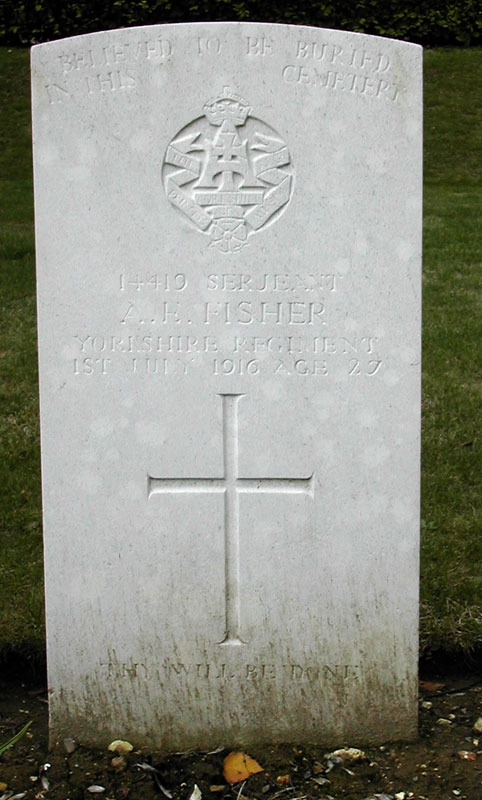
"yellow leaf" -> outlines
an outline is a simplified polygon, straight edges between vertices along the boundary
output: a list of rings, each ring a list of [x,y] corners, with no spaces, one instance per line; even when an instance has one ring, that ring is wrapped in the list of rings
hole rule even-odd
[[[224,760],[224,765],[223,774],[226,781],[231,785],[248,779],[250,776],[264,771],[262,767],[253,759],[244,753],[238,752],[231,752]]]
[[[112,752],[117,752],[118,755],[123,755],[127,754],[132,751],[133,747],[128,741],[120,740],[115,740],[108,745],[108,750]]]

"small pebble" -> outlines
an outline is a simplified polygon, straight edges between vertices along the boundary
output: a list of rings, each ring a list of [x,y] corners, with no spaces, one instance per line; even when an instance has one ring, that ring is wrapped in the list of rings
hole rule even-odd
[[[126,762],[125,758],[121,755],[113,758],[112,757],[111,763],[114,769],[118,771],[120,771],[124,770],[126,766]]]
[[[482,717],[479,717],[474,724],[473,729],[473,731],[477,734],[482,734]]]
[[[448,715],[448,718],[453,721],[456,719],[456,715],[452,713]]]
[[[444,726],[448,726],[452,724],[451,720],[449,719],[443,718],[439,718],[436,723],[437,725]]]
[[[430,710],[433,706],[433,703],[430,701],[423,701],[421,705],[422,705],[422,708],[426,710]]]
[[[64,748],[67,754],[70,754],[74,752],[77,747],[77,745],[76,741],[72,738],[66,738],[63,742]]]

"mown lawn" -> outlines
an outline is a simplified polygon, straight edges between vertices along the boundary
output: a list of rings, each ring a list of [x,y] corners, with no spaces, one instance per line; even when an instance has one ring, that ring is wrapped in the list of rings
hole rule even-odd
[[[482,524],[481,501],[482,463],[480,446],[482,371],[481,353],[482,201],[482,54],[480,50],[428,51],[425,56],[424,305],[422,512],[422,595],[421,626],[423,648],[469,649],[482,644]]]
[[[425,180],[423,449],[421,591],[421,642],[424,653],[439,649],[469,652],[482,646],[482,541],[480,428],[482,376],[480,353],[481,327],[482,105],[482,50],[433,50],[425,53]],[[36,352],[34,251],[28,51],[0,49],[0,367],[0,658],[14,651],[35,659],[43,659],[44,645],[40,480]]]
[[[29,85],[29,55],[26,50],[0,50],[0,361],[0,655],[14,649],[38,657],[44,647],[40,479],[36,347],[34,240]]]

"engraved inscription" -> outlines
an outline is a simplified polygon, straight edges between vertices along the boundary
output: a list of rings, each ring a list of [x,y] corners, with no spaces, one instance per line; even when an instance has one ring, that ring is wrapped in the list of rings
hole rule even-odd
[[[241,376],[256,381],[262,376],[275,376],[280,379],[323,381],[346,377],[353,381],[385,379],[385,364],[378,337],[365,330],[355,334],[337,329],[337,322],[330,319],[333,301],[343,285],[344,275],[336,272],[292,271],[283,266],[279,272],[250,273],[238,272],[212,272],[202,277],[200,286],[204,297],[214,299],[186,300],[192,283],[185,272],[130,271],[127,267],[114,279],[123,301],[119,307],[119,329],[112,331],[77,331],[67,349],[72,354],[73,375],[93,379],[122,371],[133,376],[151,376],[158,380],[184,376],[201,371],[224,380]]]
[[[50,104],[56,103],[60,103],[64,100],[70,98],[70,94],[66,89],[62,87],[57,84],[49,84],[45,86],[45,90],[47,94],[48,98]]]
[[[330,43],[298,40],[295,55],[296,63],[287,64],[282,71],[283,81],[288,84],[303,84],[341,92],[387,100],[394,103],[397,99],[400,91],[399,81],[388,73],[392,66],[387,55],[381,52],[371,52],[363,48],[344,48],[340,45]]]
[[[291,64],[283,68],[282,75],[284,82],[288,84],[303,84],[360,95],[378,98],[383,98],[394,103],[399,95],[399,87],[382,78],[372,78],[368,75],[330,69],[323,71],[314,66],[302,66]]]
[[[204,37],[196,37],[197,49],[197,53],[199,56],[208,55],[219,55],[221,51],[221,43],[218,37],[213,36],[208,38]]]
[[[155,39],[147,39],[134,42],[121,42],[103,47],[99,50],[90,50],[63,53],[58,56],[59,67],[64,75],[75,72],[97,69],[107,66],[134,64],[142,60],[157,61],[168,58],[172,55],[173,49],[172,41],[159,37]]]
[[[173,52],[173,45],[170,39],[160,37],[129,42],[119,42],[102,47],[61,53],[57,58],[57,69],[64,83],[63,87],[58,81],[49,84],[45,87],[50,103],[58,103],[73,96],[78,92],[93,96],[111,94],[118,95],[137,86],[139,82],[139,74],[138,65],[145,60],[154,67],[170,60]]]
[[[201,680],[213,681],[246,680],[250,682],[262,682],[274,679],[282,675],[285,679],[294,683],[314,685],[318,683],[339,685],[359,680],[360,674],[360,665],[339,663],[325,664],[310,663],[306,664],[288,663],[284,664],[264,663],[247,663],[234,666],[223,663],[186,663],[167,659],[155,669],[155,676],[159,679],[163,678],[174,681],[190,678],[196,681]],[[107,671],[109,678],[116,679],[145,679],[153,676],[154,672],[144,664],[136,661],[119,663],[115,659],[100,664],[101,668]]]
[[[108,92],[110,93],[126,89],[134,88],[137,82],[135,76],[131,71],[127,70],[123,72],[120,70],[110,70],[103,73],[99,73],[93,76],[85,77],[85,82],[87,90],[89,94],[100,93],[102,94]]]
[[[222,478],[156,478],[148,475],[148,499],[155,494],[170,493],[221,493],[224,499],[225,538],[225,638],[218,644],[239,646],[245,644],[241,636],[241,622],[239,530],[239,493],[251,493],[304,494],[314,498],[313,473],[307,478],[247,478],[239,477],[238,462],[238,403],[243,394],[221,394],[223,406],[223,438],[224,474]]]
[[[197,36],[187,42],[184,51],[163,35],[139,40],[121,41],[98,48],[62,52],[57,58],[57,76],[44,87],[51,103],[59,103],[73,96],[78,91],[91,95],[122,94],[119,90],[128,90],[138,86],[140,77],[137,68],[144,61],[155,67],[168,63],[176,54],[186,60],[219,58],[232,49],[224,38],[217,36]],[[290,48],[290,55],[279,73],[281,80],[291,86],[304,85],[331,91],[341,92],[354,97],[369,97],[395,103],[405,89],[401,76],[394,73],[394,66],[386,53],[361,47],[347,47],[329,42],[298,39]],[[240,38],[238,56],[246,58],[250,61],[267,59],[281,52],[275,37],[249,34]],[[199,228],[204,217],[198,214],[194,222]],[[184,212],[195,214],[195,208],[185,205]],[[254,118],[249,118],[244,126],[243,133],[253,122]],[[249,234],[259,228],[247,228]],[[181,200],[183,194],[179,192],[177,200]],[[176,202],[174,193],[170,202]],[[264,181],[267,176],[257,176]],[[274,136],[271,128],[268,136]],[[276,133],[274,139],[281,139]]]
[[[387,55],[380,52],[375,54],[370,52],[363,48],[354,48],[345,50],[339,45],[320,42],[307,42],[298,40],[296,50],[296,58],[307,59],[311,59],[318,62],[325,61],[331,64],[340,64],[344,66],[359,69],[368,69],[379,73],[386,72],[390,66],[390,61]]]
[[[227,254],[239,252],[247,243],[251,236],[277,219],[291,197],[293,172],[290,154],[281,137],[270,126],[251,115],[251,107],[238,95],[226,88],[220,95],[205,103],[202,116],[187,125],[176,135],[167,148],[163,166],[164,187],[169,202],[190,220],[196,228],[210,238],[210,245]]]
[[[273,42],[264,36],[255,37],[253,36],[246,36],[246,54],[251,55],[260,56],[273,55]]]

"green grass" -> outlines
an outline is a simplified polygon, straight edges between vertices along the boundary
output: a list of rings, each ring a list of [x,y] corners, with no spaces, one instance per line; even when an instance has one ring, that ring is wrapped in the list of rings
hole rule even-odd
[[[422,509],[422,644],[427,649],[472,649],[482,644],[482,518],[480,498],[482,463],[480,448],[482,369],[480,354],[482,309],[481,263],[482,237],[482,108],[479,100],[482,87],[482,50],[427,51],[425,58],[424,313]]]
[[[40,492],[40,477],[35,309],[35,276],[28,51],[1,49],[0,54],[0,73],[2,77],[0,91],[0,250],[0,553],[1,572],[0,593],[0,656],[12,650],[36,657],[43,652],[44,642]]]
[[[482,116],[479,97],[482,87],[482,50],[433,50],[425,54],[425,186],[423,451],[421,644],[425,652],[441,649],[468,652],[482,646],[482,516],[478,485],[482,472],[479,428],[482,375],[479,353],[481,308]],[[41,659],[44,649],[36,349],[33,217],[30,135],[28,52],[2,49],[0,55],[0,163],[0,307],[1,314],[0,453],[0,656],[15,652]]]
[[[28,51],[0,49],[0,218],[0,548],[1,579],[0,584],[0,656],[13,650],[37,658],[44,650],[40,477],[38,414],[32,176]]]

